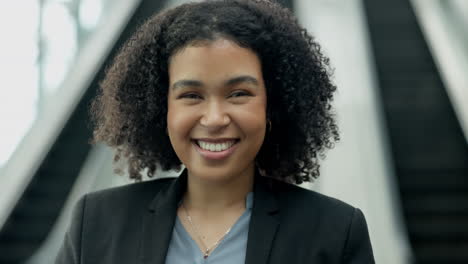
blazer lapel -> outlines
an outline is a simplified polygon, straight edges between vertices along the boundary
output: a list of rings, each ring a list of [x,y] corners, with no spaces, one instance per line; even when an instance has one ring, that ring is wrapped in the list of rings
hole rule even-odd
[[[171,182],[169,186],[159,192],[150,204],[143,218],[143,228],[141,254],[141,263],[148,264],[164,264],[172,234],[174,224],[177,212],[178,203],[180,200],[186,187],[187,177],[185,169],[184,171],[175,181]]]
[[[264,264],[268,263],[271,249],[277,230],[279,223],[277,216],[278,210],[276,198],[275,198],[273,193],[268,189],[269,179],[257,174],[254,189],[254,203],[249,228],[246,256],[245,264]]]
[[[185,190],[187,182],[187,172],[185,169],[180,176],[167,187],[159,192],[150,204],[143,218],[143,227],[141,251],[141,263],[146,264],[164,264],[172,234],[174,224],[177,212],[178,204]],[[267,264],[268,260],[276,232],[279,224],[278,217],[278,208],[276,199],[272,191],[268,189],[269,179],[265,177],[260,176],[257,171],[254,187],[254,203],[249,228],[245,264]]]

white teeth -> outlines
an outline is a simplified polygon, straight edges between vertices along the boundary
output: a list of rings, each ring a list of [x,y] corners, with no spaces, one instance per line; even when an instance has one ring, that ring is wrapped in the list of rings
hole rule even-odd
[[[210,143],[202,141],[197,141],[198,144],[202,149],[211,151],[216,152],[223,151],[230,148],[235,142],[236,141],[229,141],[221,143]]]

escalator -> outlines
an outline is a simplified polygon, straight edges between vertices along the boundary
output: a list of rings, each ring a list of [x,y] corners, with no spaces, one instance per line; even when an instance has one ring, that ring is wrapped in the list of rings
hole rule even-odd
[[[46,239],[62,210],[63,206],[90,151],[91,145],[87,142],[91,139],[92,133],[88,120],[88,111],[90,102],[96,93],[99,80],[103,78],[104,68],[102,65],[93,78],[93,80],[54,143],[49,150],[41,164],[33,176],[15,207],[8,217],[4,225],[0,227],[0,263],[4,264],[17,263],[24,263],[41,245]],[[126,25],[113,49],[106,58],[104,65],[107,65],[117,50],[135,29],[139,25],[150,15],[164,7],[167,1],[150,1],[146,0],[140,2],[137,8]]]
[[[460,125],[420,28],[409,0],[365,0],[364,3],[381,94],[391,145],[395,169],[409,238],[415,257],[415,264],[435,264],[468,263],[468,147]]]

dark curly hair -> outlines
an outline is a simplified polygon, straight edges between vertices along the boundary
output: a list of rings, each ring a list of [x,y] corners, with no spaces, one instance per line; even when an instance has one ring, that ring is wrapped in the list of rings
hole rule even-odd
[[[268,0],[217,0],[184,4],[157,14],[146,21],[126,43],[115,58],[100,86],[99,92],[91,106],[91,116],[95,126],[93,143],[103,142],[117,149],[114,161],[125,158],[130,178],[140,180],[144,170],[151,178],[158,167],[163,170],[180,170],[181,163],[173,149],[166,131],[167,122],[168,64],[171,55],[187,45],[225,38],[255,52],[260,57],[267,95],[267,117],[271,122],[271,131],[266,134],[264,142],[256,158],[256,164],[265,174],[290,182],[299,184],[305,181],[311,181],[319,176],[319,158],[323,156],[326,149],[333,147],[339,136],[331,104],[336,87],[330,80],[331,72],[328,59],[323,55],[319,46],[288,9]]]

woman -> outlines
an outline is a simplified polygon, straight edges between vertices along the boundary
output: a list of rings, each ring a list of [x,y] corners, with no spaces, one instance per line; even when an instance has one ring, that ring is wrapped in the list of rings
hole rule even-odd
[[[150,18],[123,47],[101,84],[100,94],[93,103],[92,112],[96,126],[94,136],[96,142],[104,142],[117,149],[116,160],[123,158],[128,162],[128,171],[131,178],[141,180],[143,172],[152,177],[158,168],[165,170],[185,168],[177,179],[157,179],[102,191],[86,195],[78,202],[72,223],[57,259],[57,263],[276,263],[374,263],[366,222],[360,210],[337,200],[293,185],[312,180],[320,175],[318,159],[339,137],[330,106],[336,88],[330,81],[327,59],[321,54],[319,46],[298,23],[290,12],[267,0],[220,0],[181,5]]]

